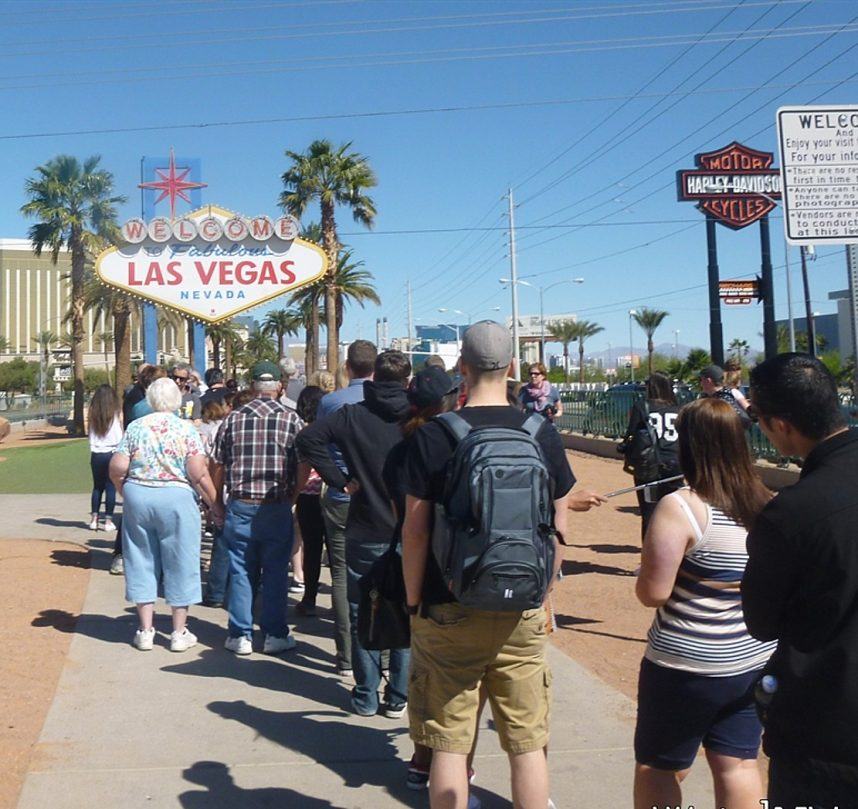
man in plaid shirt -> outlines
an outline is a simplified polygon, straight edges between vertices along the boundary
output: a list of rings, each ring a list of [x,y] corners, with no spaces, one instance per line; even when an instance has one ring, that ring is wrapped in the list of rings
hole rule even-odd
[[[252,653],[253,597],[257,584],[263,584],[260,626],[265,635],[263,651],[267,654],[278,654],[295,647],[296,643],[286,624],[288,569],[293,541],[292,497],[295,479],[295,437],[304,425],[298,416],[277,401],[282,392],[279,367],[272,362],[259,362],[252,369],[253,388],[257,398],[230,414],[219,429],[212,453],[215,487],[222,496],[224,483],[230,496],[223,530],[230,557],[230,578],[228,603],[229,633],[225,647],[240,656]]]

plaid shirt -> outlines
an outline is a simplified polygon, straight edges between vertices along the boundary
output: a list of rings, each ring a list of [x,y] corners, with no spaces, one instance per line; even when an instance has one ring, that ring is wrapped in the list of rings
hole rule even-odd
[[[224,421],[217,434],[211,456],[214,461],[224,466],[226,487],[231,496],[240,499],[281,499],[290,493],[294,485],[296,464],[295,437],[304,425],[301,419],[292,411],[273,399],[257,398],[230,414]]]

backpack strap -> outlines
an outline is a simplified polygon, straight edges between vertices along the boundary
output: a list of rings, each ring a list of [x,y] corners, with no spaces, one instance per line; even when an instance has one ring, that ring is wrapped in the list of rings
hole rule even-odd
[[[434,418],[444,427],[457,443],[461,442],[472,430],[471,425],[457,413],[453,411],[451,411],[440,414]]]
[[[538,433],[547,421],[540,413],[534,412],[524,421],[521,428],[526,432],[535,440]]]

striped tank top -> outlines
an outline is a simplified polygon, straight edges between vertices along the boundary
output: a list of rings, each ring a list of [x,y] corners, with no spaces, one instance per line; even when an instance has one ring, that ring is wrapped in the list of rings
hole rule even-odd
[[[671,596],[657,611],[649,632],[645,657],[652,662],[670,668],[707,676],[727,676],[741,674],[761,668],[775,649],[777,642],[760,642],[749,635],[743,618],[740,584],[747,561],[746,540],[748,531],[721,511],[707,504],[707,524],[703,532],[687,503],[677,491],[667,496],[678,501],[694,532],[696,540],[682,560]]]

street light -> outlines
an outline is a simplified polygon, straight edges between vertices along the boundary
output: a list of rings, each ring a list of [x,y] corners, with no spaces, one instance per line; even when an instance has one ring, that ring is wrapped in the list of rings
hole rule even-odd
[[[580,278],[564,279],[546,286],[536,286],[527,281],[522,279],[516,281],[517,284],[539,289],[539,294],[540,308],[539,312],[540,326],[540,361],[545,363],[545,345],[546,339],[545,328],[544,305],[544,292],[549,290],[557,286],[568,283],[573,284],[580,284],[584,283],[584,278]],[[501,277],[500,282],[506,284],[512,283],[511,279]]]
[[[464,314],[458,310],[452,310],[445,307],[438,308],[438,313],[445,313],[449,312],[453,313]],[[453,323],[456,330],[456,334],[457,350],[458,352],[458,347],[460,340],[459,324]]]
[[[631,382],[634,383],[635,379],[633,357],[633,341],[632,318],[639,313],[634,309],[629,309],[629,333],[630,339],[629,352],[629,363],[631,375]]]

